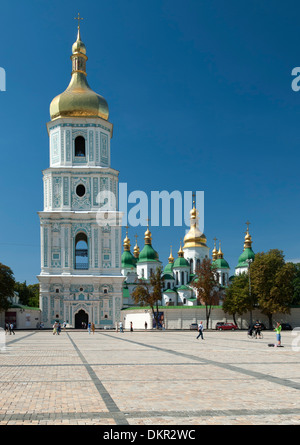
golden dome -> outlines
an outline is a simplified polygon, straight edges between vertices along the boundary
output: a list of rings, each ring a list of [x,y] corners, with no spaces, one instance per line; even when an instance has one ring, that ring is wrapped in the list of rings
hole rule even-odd
[[[87,59],[85,46],[81,39],[79,26],[78,28],[77,41],[73,44],[71,57],[72,63],[72,74],[70,83],[65,91],[53,99],[50,105],[50,113],[51,121],[58,118],[69,117],[99,117],[108,121],[109,114],[108,105],[105,99],[90,88],[86,79],[86,63]]]
[[[179,258],[183,258],[184,257],[184,253],[182,248],[182,244],[180,240],[180,248],[178,252],[178,256]]]
[[[123,246],[125,251],[130,251],[130,245],[131,247],[130,240],[128,237],[128,228],[126,231],[126,236],[123,242]]]
[[[190,212],[190,218],[192,219],[196,219],[199,213],[195,207],[195,201],[193,201],[193,207],[191,211]]]
[[[145,244],[150,244],[151,246],[152,240],[152,235],[149,229],[149,225],[148,223],[147,229],[145,233],[144,240],[145,240]]]
[[[215,261],[218,257],[218,252],[216,248],[216,238],[214,238],[214,248],[212,252],[212,260]]]
[[[174,258],[172,254],[172,245],[170,248],[170,255],[168,259],[169,263],[174,263]]]
[[[219,250],[217,256],[218,258],[222,259],[223,257],[223,253],[221,249],[221,242],[219,242]]]
[[[184,246],[185,248],[190,247],[205,246],[206,248],[206,244],[207,240],[204,234],[197,228],[196,223],[192,224],[191,223],[191,227],[188,233],[185,235],[184,240]]]
[[[136,241],[136,243],[134,249],[134,257],[137,258],[139,257],[140,250],[137,243],[137,235],[135,235]]]
[[[78,54],[80,53],[86,55],[86,48],[84,44],[81,40],[80,31],[80,29],[78,29],[77,39],[72,46],[72,54]]]
[[[246,233],[245,238],[244,249],[249,248],[253,247],[252,246],[252,238],[250,234],[249,233],[249,229],[248,227]]]
[[[190,212],[190,228],[189,232],[185,235],[184,240],[184,248],[201,246],[202,247],[207,247],[206,244],[207,240],[204,234],[199,230],[198,225],[198,217],[199,213],[196,208],[195,205],[195,201],[193,201],[193,207],[191,211]]]

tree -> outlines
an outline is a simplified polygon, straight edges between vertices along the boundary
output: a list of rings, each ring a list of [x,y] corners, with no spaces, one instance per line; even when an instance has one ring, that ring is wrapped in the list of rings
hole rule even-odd
[[[298,264],[294,264],[296,274],[294,279],[293,282],[294,291],[293,292],[292,304],[296,305],[300,305],[300,263],[296,263]]]
[[[225,298],[222,306],[225,313],[227,313],[233,316],[234,323],[236,324],[236,314],[241,315],[247,312],[252,310],[253,306],[253,295],[249,293],[249,278],[247,273],[242,273],[242,274],[235,276],[231,284],[225,291]]]
[[[37,307],[39,306],[39,284],[27,285],[26,281],[22,282],[24,283],[16,282],[15,285],[15,290],[18,294],[19,296],[19,303],[26,306]]]
[[[272,329],[272,318],[275,313],[290,313],[290,306],[292,302],[294,290],[293,282],[296,276],[296,269],[294,264],[290,263],[285,263],[283,252],[277,249],[273,249],[268,252],[256,253],[255,260],[251,266],[251,280],[253,289],[257,296],[258,305],[261,312],[267,316],[269,321],[269,329]]]
[[[20,304],[24,305],[28,305],[29,300],[30,296],[30,293],[26,283],[26,281],[25,281],[22,283],[17,281],[15,284],[15,291],[18,293],[19,299]]]
[[[30,295],[29,299],[28,304],[30,307],[39,307],[39,283],[35,283],[37,284],[29,285],[28,286],[28,287]]]
[[[200,264],[196,269],[194,279],[192,285],[196,290],[197,302],[200,306],[201,303],[205,304],[206,310],[206,329],[209,325],[209,320],[211,313],[211,309],[213,305],[219,304],[220,293],[219,286],[214,268],[212,262],[209,258],[204,258]]]
[[[132,296],[136,304],[140,304],[142,306],[150,306],[152,311],[153,316],[156,322],[156,327],[158,330],[159,324],[159,317],[158,302],[162,300],[162,291],[164,287],[164,280],[162,274],[162,268],[158,267],[155,271],[150,277],[149,281],[140,278],[138,284],[132,294]],[[156,306],[156,311],[154,310]]]
[[[5,264],[0,263],[0,310],[2,311],[7,309],[10,305],[10,300],[14,295],[14,291],[15,281],[12,270],[7,266],[3,265]]]

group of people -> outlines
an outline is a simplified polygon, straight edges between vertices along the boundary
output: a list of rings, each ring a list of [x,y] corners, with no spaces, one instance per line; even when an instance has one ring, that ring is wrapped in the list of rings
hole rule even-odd
[[[254,331],[254,334],[255,338],[260,337],[261,337],[262,325],[257,319],[255,323],[252,327],[249,327],[248,334],[251,335]],[[276,332],[276,336],[277,344],[273,345],[276,347],[280,347],[281,345],[281,333],[282,327],[280,322],[278,322],[277,321],[276,326],[273,331]]]
[[[14,328],[14,324],[12,323],[6,323],[5,326],[5,332],[6,334],[10,334],[11,336],[11,334],[15,335]]]
[[[90,335],[91,331],[93,332],[94,335],[95,329],[95,324],[92,322],[93,323],[89,322],[88,325],[88,331]]]
[[[123,333],[124,331],[123,323],[121,320],[119,323],[119,331]],[[131,320],[130,325],[130,331],[133,332],[133,323]],[[145,329],[147,329],[147,323],[145,323]]]
[[[259,336],[260,337],[261,336],[262,324],[257,320],[253,327],[249,329],[248,333],[252,334],[253,330],[254,332],[255,337]],[[281,333],[282,327],[281,325],[278,321],[277,324],[274,330],[276,333],[277,345],[274,346],[280,347],[281,345]],[[204,339],[203,334],[203,330],[204,330],[202,320],[198,325],[198,335],[195,339],[199,339],[200,336],[202,340]]]
[[[55,321],[54,325],[53,326],[53,335],[58,335],[60,334],[62,329],[61,324],[59,321]],[[63,323],[63,329],[66,330],[66,327],[67,325],[65,321]]]
[[[60,334],[62,329],[65,330],[66,330],[67,324],[64,320],[62,327],[61,324],[59,321],[55,321],[55,322],[53,325],[53,335],[58,335]],[[83,328],[84,329],[88,329],[89,334],[92,332],[94,335],[95,329],[95,325],[93,322],[89,322],[86,327],[86,323]]]

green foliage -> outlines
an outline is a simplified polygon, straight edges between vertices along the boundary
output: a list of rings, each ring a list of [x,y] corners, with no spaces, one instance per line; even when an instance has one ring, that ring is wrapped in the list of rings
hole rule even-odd
[[[270,326],[271,328],[273,314],[278,313],[290,313],[290,305],[292,304],[294,292],[294,281],[296,277],[296,269],[294,264],[290,263],[285,263],[283,252],[277,249],[273,249],[268,252],[257,253],[254,261],[250,268],[251,274],[251,281],[253,289],[257,296],[258,306],[262,313],[268,316]]]
[[[9,301],[14,295],[14,291],[15,281],[12,270],[7,266],[6,266],[1,263],[0,264],[0,310],[6,310],[10,305],[10,301]]]
[[[215,269],[210,258],[204,258],[196,270],[194,279],[192,283],[193,288],[196,290],[197,300],[198,305],[202,303],[205,304],[206,312],[206,324],[208,328],[211,311],[212,306],[219,304],[220,295],[219,284],[216,277]]]
[[[249,290],[249,277],[247,273],[243,273],[235,277],[230,286],[226,289],[225,293],[225,297],[223,307],[224,312],[233,315],[237,314],[241,315],[247,312],[253,308],[253,294],[251,291],[251,297]]]
[[[19,300],[20,304],[32,307],[38,307],[39,305],[39,284],[29,285],[28,286],[25,280],[23,283],[17,282],[15,284],[15,290],[18,294],[19,296]]]
[[[152,310],[153,315],[156,320],[156,326],[158,327],[159,323],[158,322],[158,302],[162,300],[162,293],[164,286],[164,281],[162,273],[162,268],[159,266],[149,279],[149,281],[140,279],[138,284],[134,290],[132,294],[135,303],[144,306],[150,306]],[[155,308],[156,306],[156,312]]]
[[[295,270],[295,277],[293,281],[294,292],[293,293],[292,304],[295,305],[300,305],[300,263],[296,263],[298,264],[294,264]]]

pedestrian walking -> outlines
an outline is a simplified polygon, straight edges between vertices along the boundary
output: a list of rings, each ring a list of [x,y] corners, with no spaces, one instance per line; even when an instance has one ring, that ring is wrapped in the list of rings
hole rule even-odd
[[[197,339],[201,336],[202,341],[204,339],[203,336],[203,324],[201,320],[200,323],[198,325],[198,331],[199,333],[197,337],[195,338]]]
[[[12,322],[9,326],[10,330],[10,335],[12,332],[14,336],[15,334],[14,329],[14,325]]]
[[[58,325],[56,321],[53,325],[53,335],[56,335],[57,333],[57,331]]]
[[[61,325],[58,321],[57,330],[57,335],[60,335],[61,329]]]
[[[92,326],[91,326],[93,334],[94,334],[95,330],[95,325],[96,324],[92,323]]]
[[[133,332],[133,324],[131,320],[130,325],[130,331]]]
[[[91,333],[91,322],[89,322],[88,325],[88,331],[90,335]]]
[[[122,321],[120,321],[119,326],[119,328],[120,332],[124,332],[123,328],[123,324]]]
[[[147,330],[147,325],[148,327],[146,320],[145,322],[145,330]]]
[[[9,328],[9,324],[7,322],[5,325],[5,334],[8,334],[10,330]]]

